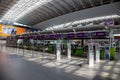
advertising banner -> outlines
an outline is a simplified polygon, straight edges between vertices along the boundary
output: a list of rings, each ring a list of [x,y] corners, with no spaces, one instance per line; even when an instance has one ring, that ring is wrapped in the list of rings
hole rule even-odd
[[[25,28],[22,28],[14,26],[9,26],[0,24],[0,35],[1,37],[5,37],[13,35],[17,35],[15,34],[19,35],[22,34],[25,30]]]

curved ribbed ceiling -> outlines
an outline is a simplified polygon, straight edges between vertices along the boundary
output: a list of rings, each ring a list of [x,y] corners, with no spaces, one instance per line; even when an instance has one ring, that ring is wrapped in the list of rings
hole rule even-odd
[[[1,1],[0,4],[0,15],[2,20],[7,20],[20,23],[22,24],[26,24],[27,25],[32,26],[36,24],[47,20],[50,19],[60,16],[61,16],[65,14],[71,13],[76,11],[80,11],[81,10],[90,8],[103,5],[108,4],[119,1],[120,0],[0,0]],[[16,10],[15,8],[16,6]]]

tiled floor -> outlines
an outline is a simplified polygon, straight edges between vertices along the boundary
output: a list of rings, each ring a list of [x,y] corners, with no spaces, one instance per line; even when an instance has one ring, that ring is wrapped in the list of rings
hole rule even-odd
[[[87,59],[82,58],[78,58],[72,57],[71,59],[67,59],[64,55],[61,60],[62,61],[56,61],[55,56],[47,54],[47,53],[45,54],[44,59],[41,59],[43,53],[32,51],[33,54],[34,52],[34,56],[31,57],[31,51],[25,51],[24,56],[23,55],[22,50],[19,49],[17,54],[17,50],[15,48],[14,50],[9,48],[5,49],[5,48],[0,51],[0,76],[2,76],[0,80],[120,80],[120,61],[105,61],[101,60],[100,63],[95,63],[94,67],[92,68],[89,67],[87,63]]]

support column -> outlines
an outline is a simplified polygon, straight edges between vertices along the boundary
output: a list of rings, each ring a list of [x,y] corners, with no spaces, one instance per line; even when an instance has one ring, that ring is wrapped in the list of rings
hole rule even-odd
[[[67,53],[68,59],[71,58],[71,43],[69,42],[68,41],[67,46],[68,50],[67,48]]]
[[[93,47],[93,43],[89,43],[88,45],[89,55],[89,67],[94,67],[94,52]]]
[[[110,51],[113,46],[113,40],[114,38],[113,33],[113,29],[110,29],[109,32],[109,39],[110,37],[109,43],[109,47],[106,48],[106,52],[105,57],[107,60],[110,60],[111,56]]]
[[[61,59],[61,45],[62,44],[58,43],[56,45],[57,52],[56,50],[57,54],[56,52],[57,56],[56,54],[57,57],[57,60],[60,61]]]
[[[95,45],[96,57],[96,62],[100,62],[100,54],[99,43],[96,43]]]

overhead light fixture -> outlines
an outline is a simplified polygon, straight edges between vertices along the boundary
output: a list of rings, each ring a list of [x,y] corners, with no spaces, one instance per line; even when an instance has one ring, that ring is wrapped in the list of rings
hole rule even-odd
[[[76,24],[80,23],[78,24],[82,23],[95,21],[107,19],[120,18],[120,16],[118,15],[107,15],[109,16],[104,16],[91,18],[80,20],[75,21],[71,24],[73,25]],[[44,30],[51,30],[63,28],[63,25],[66,24],[70,24],[72,22],[67,22],[69,23],[66,23],[54,26],[52,27],[53,28],[49,27]],[[91,25],[92,25],[92,24],[91,23]],[[65,27],[65,26],[64,25],[64,27]]]
[[[8,20],[9,21],[10,20],[14,22],[21,18],[25,15],[32,11],[34,10],[32,9],[35,9],[53,0],[19,0],[21,1],[17,1],[19,2],[12,7],[11,8],[3,17],[2,20]]]

